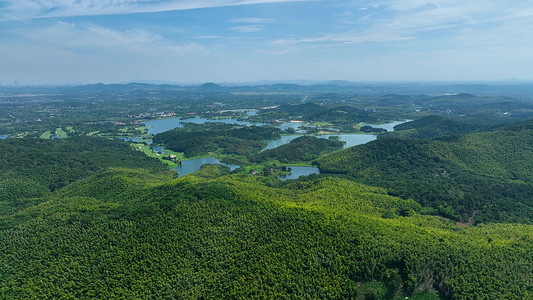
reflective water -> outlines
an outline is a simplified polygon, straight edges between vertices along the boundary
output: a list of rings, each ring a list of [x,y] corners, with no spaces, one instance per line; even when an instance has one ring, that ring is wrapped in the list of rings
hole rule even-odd
[[[316,167],[307,167],[289,166],[291,167],[288,167],[292,169],[290,174],[280,176],[278,177],[284,181],[290,179],[296,179],[300,177],[301,176],[305,176],[313,174],[320,174],[320,170]]]
[[[390,132],[393,131],[394,131],[394,126],[408,122],[413,121],[411,120],[405,120],[401,121],[395,121],[390,123],[380,124],[375,124],[365,123],[365,125],[370,126],[376,128],[380,128],[385,129]]]
[[[325,135],[312,135],[318,138],[328,138],[332,136],[336,136],[340,138],[338,139],[345,142],[343,149],[350,147],[367,143],[376,139],[377,137],[376,135],[368,134],[329,134]],[[267,147],[262,150],[262,151],[275,148],[288,143],[293,140],[304,135],[298,134],[296,135],[285,135],[278,139],[274,140],[269,140]]]
[[[147,121],[143,122],[147,127],[149,134],[155,134],[167,131],[175,128],[179,128],[183,127],[183,123],[187,123],[202,124],[210,122],[211,123],[216,123],[235,124],[249,126],[256,125],[258,126],[267,125],[262,123],[252,123],[248,121],[237,120],[233,118],[229,119],[219,119],[213,120],[197,116],[197,117],[187,119],[175,118],[162,119],[158,120]]]
[[[306,133],[306,130],[304,129],[300,129],[300,127],[317,127],[313,125],[308,125],[303,123],[291,122],[286,122],[288,123],[283,123],[275,127],[283,130],[285,130],[289,128],[293,128],[296,132],[297,133]]]
[[[152,148],[152,150],[156,152],[160,152],[162,154],[167,154],[167,152],[163,150],[161,146],[158,146],[154,145],[150,147]]]
[[[367,143],[376,139],[377,137],[376,135],[368,134],[333,134],[329,135],[316,135],[316,137],[323,138],[328,138],[331,136],[338,136],[340,141],[344,141],[346,143],[343,147],[343,149],[350,147]]]
[[[144,140],[146,139],[140,138],[136,138],[124,137],[120,137],[120,139],[121,139],[128,142],[139,142]]]
[[[195,118],[183,120],[179,118],[173,118],[143,122],[148,126],[152,126],[149,129],[149,133],[154,134],[166,131],[178,127],[183,127],[183,122],[190,122],[198,124],[202,124],[206,122],[217,122],[250,126],[253,125],[264,125],[262,124],[254,124],[250,122],[233,119],[210,120],[205,118],[195,117]],[[240,166],[222,163],[217,159],[213,157],[206,158],[183,160],[181,165],[172,169],[177,171],[179,177],[199,170],[202,165],[207,164],[218,164],[228,166],[232,170],[236,169]],[[367,134],[329,134],[325,135],[313,135],[319,138],[328,138],[331,136],[338,136],[340,140],[345,142],[344,148],[350,147],[367,143],[376,139],[377,135]],[[281,180],[294,179],[312,174],[320,174],[320,170],[315,167],[303,167],[291,166],[292,171],[289,175],[280,176]],[[288,143],[304,134],[296,134],[294,135],[285,135],[278,139],[269,141],[267,146],[264,150],[275,148]],[[383,128],[392,131],[394,126],[411,120],[405,121],[400,121],[384,124],[366,124],[378,128]],[[298,123],[285,123],[276,127],[284,130],[291,127],[296,129],[304,124]],[[161,147],[157,146],[151,146],[157,152],[162,151]]]
[[[188,122],[198,124],[203,124],[207,122],[212,122],[243,125],[248,126],[254,125],[261,126],[267,124],[261,123],[254,123],[247,121],[238,120],[234,118],[228,119],[219,119],[213,120],[197,116],[196,117],[187,119],[175,118],[171,118],[147,121],[143,122],[147,127],[150,134],[155,134],[167,131],[175,128],[179,128],[183,127],[183,124]],[[290,122],[286,122],[275,127],[284,130],[290,128],[294,128],[299,133],[305,133],[305,130],[300,130],[300,126],[311,127],[317,127],[315,126],[302,123]],[[403,121],[395,121],[390,123],[380,124],[364,124],[366,125],[378,128],[382,128],[392,132],[394,126],[413,120],[405,120]],[[252,116],[257,115],[257,111],[248,111],[246,116]],[[329,130],[336,131],[336,128],[326,128]]]
[[[267,147],[262,150],[263,151],[270,149],[272,149],[288,143],[293,140],[304,135],[300,134],[297,134],[295,135],[286,135],[282,136],[278,139],[274,140],[269,140],[268,143]]]
[[[207,158],[201,158],[197,159],[183,160],[181,165],[177,167],[171,168],[178,172],[178,177],[194,172],[199,170],[202,165],[207,164],[216,164],[228,166],[231,170],[235,170],[240,166],[227,164],[221,162],[217,159],[213,157],[209,157]]]
[[[256,110],[251,110],[253,111],[248,111],[247,114],[247,116],[243,118],[246,119],[251,116],[255,116],[258,115],[258,111]]]

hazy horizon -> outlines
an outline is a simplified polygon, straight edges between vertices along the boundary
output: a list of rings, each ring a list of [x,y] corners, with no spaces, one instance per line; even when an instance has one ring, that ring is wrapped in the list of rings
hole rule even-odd
[[[138,79],[129,81],[113,82],[77,82],[33,84],[23,84],[18,82],[6,83],[0,83],[1,87],[11,88],[18,87],[67,87],[86,86],[103,84],[108,85],[145,84],[152,85],[172,85],[186,87],[200,86],[204,84],[215,84],[220,86],[235,87],[250,87],[266,85],[291,84],[303,86],[326,85],[337,85],[346,84],[347,86],[368,85],[382,85],[386,86],[403,85],[422,85],[435,86],[458,85],[492,85],[496,86],[501,85],[529,85],[533,84],[533,80],[527,80],[511,78],[500,80],[458,80],[412,81],[352,81],[339,79],[323,80],[264,80],[236,82],[217,82],[209,81],[187,82],[179,82],[160,80],[146,80]]]
[[[533,4],[529,1],[467,1],[449,0],[425,1],[419,0],[384,1],[232,0],[192,1],[188,0],[134,1],[80,0],[73,6],[59,0],[42,1],[0,0],[0,85],[72,85],[96,83],[161,82],[183,84],[220,83],[283,82],[343,80],[357,82],[445,82],[532,81],[533,60],[529,53],[533,46]]]

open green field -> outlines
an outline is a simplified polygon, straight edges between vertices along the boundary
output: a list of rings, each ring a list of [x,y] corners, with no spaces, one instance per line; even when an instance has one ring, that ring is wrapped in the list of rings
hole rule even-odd
[[[55,135],[59,136],[61,138],[67,138],[68,136],[68,134],[61,128],[57,128],[55,132]]]
[[[174,167],[178,166],[178,164],[166,159],[162,159],[165,157],[170,157],[170,155],[175,155],[176,157],[175,158],[177,161],[186,159],[183,153],[181,152],[175,152],[167,149],[163,147],[162,148],[163,151],[167,152],[167,154],[159,154],[149,147],[149,145],[142,144],[138,143],[131,143],[132,147],[137,150],[142,152],[146,155],[150,157],[156,158],[170,167]]]
[[[50,139],[51,133],[51,131],[47,131],[43,133],[40,136],[41,139]]]
[[[326,122],[316,122],[314,123],[311,124],[319,127],[334,126],[334,124]]]

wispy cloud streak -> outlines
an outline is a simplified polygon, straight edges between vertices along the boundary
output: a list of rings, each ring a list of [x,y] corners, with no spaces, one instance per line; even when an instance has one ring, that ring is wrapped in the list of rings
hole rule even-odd
[[[252,17],[248,18],[238,18],[229,20],[228,22],[233,23],[241,23],[246,25],[244,25],[236,26],[231,29],[233,30],[242,33],[249,33],[261,31],[265,28],[265,25],[274,23],[274,19],[268,18],[259,18]]]
[[[335,15],[338,19],[338,23],[342,25],[333,32],[312,36],[302,36],[289,39],[280,39],[273,42],[275,44],[295,44],[306,43],[353,44],[369,42],[381,42],[402,41],[420,39],[422,35],[435,33],[434,38],[444,35],[451,37],[461,36],[468,30],[474,35],[492,31],[502,27],[507,27],[511,29],[510,34],[520,28],[533,28],[533,4],[527,0],[515,0],[512,5],[508,1],[496,0],[472,0],[468,1],[452,0],[377,0],[373,6],[354,8],[361,13],[355,14],[350,11]],[[506,34],[500,37],[505,38]]]
[[[157,34],[140,29],[135,29],[124,31],[119,31],[104,27],[92,24],[77,25],[72,23],[62,22],[57,22],[45,27],[29,29],[21,28],[12,32],[20,37],[19,43],[24,43],[60,49],[73,52],[86,51],[101,55],[126,54],[142,54],[156,56],[160,54],[183,55],[198,54],[200,53],[205,54],[209,51],[203,47],[197,44],[191,42],[179,44],[173,41],[168,40]]]
[[[313,38],[291,39],[282,39],[274,41],[273,43],[282,45],[285,44],[313,43],[330,43],[353,44],[371,42],[380,42],[403,41],[413,39],[413,37],[396,35],[397,34],[381,33],[369,34],[347,33],[340,34],[331,34]]]
[[[312,0],[118,0],[80,0],[76,1],[62,0],[0,0],[0,20],[19,20],[39,18],[66,17],[97,15],[124,14],[157,12],[206,8],[229,6],[235,6],[259,4],[274,3],[297,2],[306,2]]]
[[[249,18],[238,18],[229,20],[230,23],[241,23],[260,24],[269,24],[274,22],[274,19],[268,18],[259,18],[251,17]]]

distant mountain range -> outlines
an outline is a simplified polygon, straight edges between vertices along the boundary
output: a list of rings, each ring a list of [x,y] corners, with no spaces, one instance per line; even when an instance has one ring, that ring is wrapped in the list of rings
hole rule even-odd
[[[0,94],[41,93],[92,93],[140,90],[172,90],[195,91],[240,92],[270,92],[327,93],[331,92],[340,93],[349,93],[361,95],[382,95],[391,94],[414,95],[447,96],[457,94],[473,94],[477,96],[489,96],[502,95],[527,99],[532,99],[533,91],[533,82],[529,81],[472,82],[466,83],[444,82],[355,82],[338,80],[318,82],[313,81],[283,82],[276,82],[226,83],[221,84],[210,82],[202,84],[180,84],[163,81],[147,81],[116,84],[105,84],[101,83],[72,86],[20,86],[16,87],[10,86],[0,86]]]

